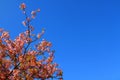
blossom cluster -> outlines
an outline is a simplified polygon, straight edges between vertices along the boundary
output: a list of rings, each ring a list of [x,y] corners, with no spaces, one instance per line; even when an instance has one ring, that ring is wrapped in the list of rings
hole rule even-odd
[[[33,79],[48,80],[53,79],[55,78],[59,80],[63,80],[62,76],[63,74],[62,70],[58,68],[58,64],[53,61],[54,59],[54,51],[51,50],[52,43],[46,40],[43,40],[39,42],[39,43],[35,45],[35,48],[31,47],[33,48],[30,47],[32,43],[33,43],[38,40],[39,41],[41,37],[44,33],[44,30],[42,30],[42,32],[35,36],[32,32],[34,29],[32,25],[30,24],[31,20],[35,18],[36,17],[36,13],[40,11],[40,9],[38,9],[34,11],[31,12],[31,17],[28,17],[26,11],[26,7],[25,3],[22,3],[20,6],[21,9],[25,15],[26,18],[25,19],[23,22],[23,25],[27,27],[27,29],[26,31],[19,34],[14,40],[10,39],[10,37],[9,32],[5,31],[4,29],[0,28],[0,80],[35,80]]]

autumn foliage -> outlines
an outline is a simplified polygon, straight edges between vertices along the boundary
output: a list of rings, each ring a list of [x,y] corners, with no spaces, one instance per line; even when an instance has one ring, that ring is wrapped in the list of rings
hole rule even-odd
[[[44,30],[41,31],[41,33],[39,33],[36,35],[33,34],[34,27],[30,24],[33,19],[35,19],[37,13],[40,12],[40,9],[38,9],[34,11],[31,12],[31,16],[28,16],[26,12],[26,7],[25,3],[22,3],[20,6],[20,8],[25,16],[25,19],[22,23],[25,27],[26,28],[25,32],[20,33],[14,40],[10,39],[10,37],[9,32],[6,31],[1,28],[0,31],[0,80],[49,80],[54,79],[63,80],[62,75],[62,70],[58,68],[58,64],[53,61],[54,57],[54,51],[53,51],[50,49],[52,45],[51,42],[46,41],[45,39],[41,40],[41,36],[44,34]],[[36,43],[34,46],[31,46],[31,44],[33,45],[35,41],[39,41],[37,45]]]

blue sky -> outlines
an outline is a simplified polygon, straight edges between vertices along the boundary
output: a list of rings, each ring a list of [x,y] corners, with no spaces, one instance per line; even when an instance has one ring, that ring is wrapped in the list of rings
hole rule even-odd
[[[33,25],[35,28],[35,33],[40,32],[42,28],[46,28],[46,34],[42,37],[52,42],[54,47],[52,48],[56,50],[55,57],[55,61],[61,65],[59,66],[63,69],[64,73],[64,80],[120,80],[120,1],[118,0],[0,0],[0,27],[4,28],[10,32],[12,38],[13,38],[26,29],[22,26],[21,21],[24,20],[24,14],[23,16],[20,9],[19,11],[19,4],[23,2],[27,3],[27,8],[28,12],[35,9],[40,8],[41,8],[41,12],[37,15],[37,18],[33,21]]]

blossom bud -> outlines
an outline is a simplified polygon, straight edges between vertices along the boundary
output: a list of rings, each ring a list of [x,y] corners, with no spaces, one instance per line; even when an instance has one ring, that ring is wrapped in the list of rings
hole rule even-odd
[[[23,3],[20,5],[20,9],[24,10],[26,7],[25,3]]]

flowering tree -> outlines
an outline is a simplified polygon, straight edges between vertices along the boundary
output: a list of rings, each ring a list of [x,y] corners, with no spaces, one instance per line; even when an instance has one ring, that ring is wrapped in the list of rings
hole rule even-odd
[[[44,30],[43,30],[37,35],[35,35],[32,33],[34,29],[32,25],[30,24],[32,20],[36,17],[37,12],[40,12],[40,9],[38,9],[34,11],[31,12],[31,16],[28,16],[26,12],[26,6],[23,2],[20,6],[20,7],[22,11],[25,16],[25,20],[22,22],[25,27],[27,28],[25,32],[20,33],[14,40],[10,39],[9,33],[6,31],[2,29],[0,29],[0,80],[38,80],[47,80],[54,79],[63,80],[62,75],[62,70],[58,69],[58,64],[54,62],[53,63],[54,55],[54,51],[53,51],[50,49],[52,45],[51,42],[45,41],[47,40],[42,40],[37,44],[33,47],[30,48],[31,44],[40,39],[43,34],[44,34]]]

